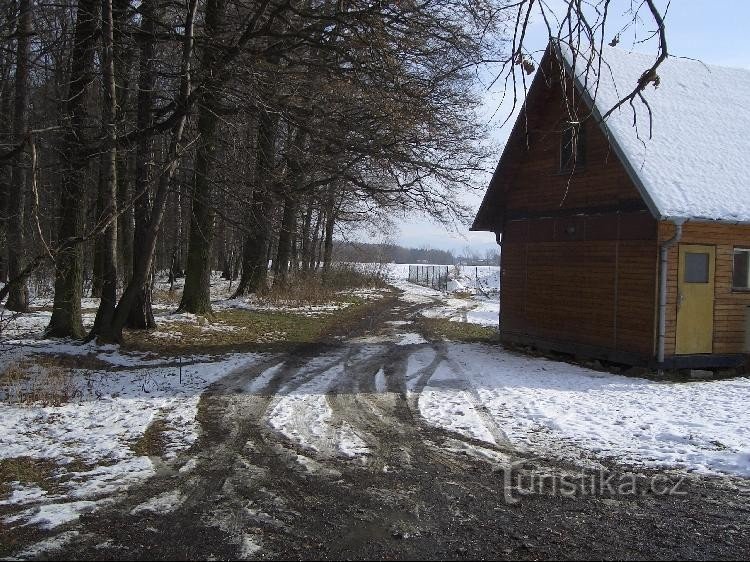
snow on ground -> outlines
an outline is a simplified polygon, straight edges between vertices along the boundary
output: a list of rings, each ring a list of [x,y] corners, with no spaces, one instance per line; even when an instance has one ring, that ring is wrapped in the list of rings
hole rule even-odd
[[[485,266],[443,265],[442,267],[448,267],[448,275],[449,279],[448,292],[463,292],[485,294],[497,293],[500,288],[500,266]],[[440,264],[402,264],[388,263],[381,266],[388,281],[409,280],[409,270],[410,266],[427,267]]]
[[[402,346],[423,344],[428,342],[420,334],[416,333],[405,333],[400,335],[400,338],[396,341],[396,345]]]
[[[347,301],[342,301],[333,303],[319,304],[300,305],[269,303],[257,300],[253,294],[248,297],[235,298],[218,301],[214,303],[215,310],[238,309],[250,310],[257,312],[281,312],[314,317],[326,315],[348,307],[354,303]]]
[[[407,393],[421,392],[416,401],[422,416],[430,423],[474,439],[499,444],[498,436],[531,453],[569,458],[609,458],[636,466],[680,468],[701,473],[727,473],[750,477],[750,378],[707,382],[667,383],[603,373],[564,363],[512,353],[498,346],[446,342],[443,349],[428,343],[406,319],[389,322],[393,334],[349,341],[366,360],[385,345],[405,345]],[[69,369],[69,397],[60,405],[14,402],[12,387],[0,393],[0,460],[22,457],[52,460],[54,487],[16,482],[0,504],[16,510],[3,521],[9,525],[39,524],[51,528],[111,502],[111,496],[153,474],[153,461],[132,448],[154,421],[164,422],[164,457],[173,458],[192,444],[197,436],[196,409],[201,394],[214,380],[266,358],[256,354],[237,354],[218,357],[196,356],[183,358],[182,379],[174,360],[147,354],[121,351],[118,347],[44,340],[38,335],[49,320],[48,307],[20,317],[0,347],[0,370],[37,354],[78,358],[90,367]],[[344,366],[352,357],[333,351],[311,361],[277,392],[267,410],[266,422],[285,437],[320,454],[352,457],[371,454],[366,444],[351,425],[333,415],[331,391],[348,380]],[[423,315],[495,326],[499,298],[474,294],[466,298],[411,284],[404,278],[391,280],[407,302],[426,305]],[[246,385],[246,394],[266,395],[283,364],[279,362]],[[182,499],[169,496],[136,509],[159,512],[172,510]],[[165,333],[174,333],[178,321],[168,319],[165,305],[157,317]],[[231,292],[228,281],[214,279],[219,301],[226,303]],[[384,368],[375,372],[374,387],[379,394],[389,391]],[[201,324],[201,319],[180,315],[179,321]],[[360,298],[379,298],[380,291],[365,291]],[[84,306],[93,311],[97,302],[88,298]]]
[[[268,409],[268,424],[289,439],[305,447],[325,455],[340,455],[351,457],[368,453],[368,447],[348,423],[334,419],[333,412],[327,401],[327,393],[331,387],[344,377],[344,358],[339,356],[324,357],[312,361],[305,369],[297,373],[294,379],[280,389],[272,404]],[[367,353],[367,345],[360,353]]]
[[[750,401],[750,378],[744,377],[731,380],[692,382],[661,382],[600,372],[569,364],[510,352],[501,347],[448,343],[447,356],[450,360],[439,365],[419,397],[420,412],[429,423],[491,443],[495,441],[487,419],[507,436],[513,445],[534,453],[580,460],[584,457],[607,458],[638,466],[679,468],[700,473],[726,473],[750,477],[750,413],[745,405]],[[499,302],[474,295],[470,301],[397,279],[395,285],[405,291],[404,299],[411,302],[434,304],[422,311],[423,316],[496,325]],[[430,346],[418,346],[407,360],[407,390],[412,393],[417,386],[420,372],[437,358]]]
[[[420,314],[429,318],[442,318],[457,322],[465,322],[490,327],[497,327],[499,322],[499,297],[486,297],[482,295],[473,295],[467,298],[444,297],[440,305],[423,310]]]
[[[0,419],[0,459],[28,457],[55,462],[56,492],[46,494],[37,487],[15,482],[12,496],[2,503],[26,507],[24,511],[7,519],[5,523],[41,524],[50,527],[75,519],[79,514],[97,508],[102,500],[152,475],[155,470],[149,456],[138,456],[133,446],[156,419],[163,422],[164,458],[174,458],[197,439],[198,426],[195,417],[200,396],[207,386],[233,370],[247,366],[261,359],[259,354],[233,354],[219,359],[201,356],[183,358],[181,378],[179,365],[172,360],[148,361],[139,366],[137,354],[118,353],[109,347],[96,357],[116,367],[129,366],[127,370],[72,369],[69,382],[73,399],[60,405],[44,405],[37,403],[3,403]],[[45,348],[45,353],[54,353],[54,347]],[[91,351],[93,346],[80,346]]]
[[[456,322],[465,322],[490,327],[497,327],[499,322],[499,268],[494,266],[468,267],[458,267],[448,273],[458,278],[449,282],[449,291],[445,292],[408,282],[408,264],[389,264],[389,282],[398,289],[403,290],[402,300],[415,304],[431,304],[435,305],[421,310],[421,315],[430,318],[441,318]],[[471,275],[457,276],[455,269],[462,271],[484,270],[478,274],[479,284],[472,285]],[[478,291],[476,287],[485,287]]]
[[[448,374],[439,368],[427,385],[445,389],[434,396],[425,393],[420,401],[421,414],[431,423],[490,441],[481,435],[487,428],[482,418],[465,413],[476,407],[471,394],[462,390],[467,386],[474,389],[481,405],[515,446],[543,455],[574,457],[576,450],[601,458],[610,458],[629,464],[650,467],[673,467],[701,473],[727,473],[750,477],[750,414],[746,408],[750,398],[750,378],[690,383],[661,382],[594,371],[570,364],[516,354],[496,347],[450,343],[447,354],[457,366]],[[452,377],[457,390],[446,390],[443,380]]]
[[[45,339],[42,334],[50,319],[52,299],[44,295],[32,298],[30,314],[11,315],[0,306],[0,373],[11,367],[23,375],[19,382],[0,384],[0,460],[31,458],[52,466],[51,482],[45,479],[44,489],[32,483],[16,481],[0,503],[17,509],[3,521],[10,525],[35,524],[50,528],[77,518],[81,513],[97,509],[115,494],[155,473],[152,460],[133,449],[153,422],[158,421],[164,442],[162,456],[171,460],[196,440],[198,427],[195,416],[201,393],[213,382],[262,358],[260,354],[235,354],[219,356],[183,356],[182,363],[150,353],[124,352],[118,346]],[[212,333],[233,330],[237,327],[190,314],[173,314],[179,293],[170,293],[166,278],[159,276],[154,290],[161,299],[153,304],[159,329],[153,333],[172,340],[181,338],[181,325]],[[278,311],[317,316],[329,314],[352,303],[338,302],[307,307],[264,304],[252,297],[231,300],[232,283],[213,274],[211,283],[215,309],[238,307],[261,311]],[[292,403],[296,421],[302,415],[321,416],[324,422],[332,415],[325,401],[325,375],[300,393],[282,391],[279,412]],[[339,424],[334,428],[326,427],[321,439],[345,455],[358,455],[367,449],[349,425]],[[66,356],[65,368],[60,370],[63,395],[30,398],[33,389],[48,387],[51,368],[37,365],[46,356],[52,364]],[[84,298],[82,304],[85,329],[91,327],[99,299]],[[364,301],[383,298],[383,289],[364,289],[347,292]],[[278,365],[248,385],[247,392],[254,393],[271,381]],[[153,505],[138,506],[143,511],[162,511],[175,504],[176,498],[165,498]],[[178,279],[173,288],[180,291],[184,280]],[[80,368],[68,368],[79,360]]]
[[[428,383],[418,398],[419,408],[422,416],[433,424],[473,438],[496,444],[496,441],[476,410],[476,404],[469,391],[468,380],[457,377],[457,372],[449,368],[447,362],[442,362],[430,378]]]

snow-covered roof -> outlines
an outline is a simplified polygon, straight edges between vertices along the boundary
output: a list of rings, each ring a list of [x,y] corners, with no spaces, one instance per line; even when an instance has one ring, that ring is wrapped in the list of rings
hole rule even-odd
[[[659,86],[648,84],[643,93],[652,111],[653,131],[650,137],[648,108],[636,97],[632,105],[626,103],[608,117],[604,125],[613,146],[633,177],[653,213],[660,219],[692,219],[750,223],[750,70],[705,65],[697,61],[669,57],[657,70]],[[580,85],[586,84],[586,90],[599,114],[603,115],[634,88],[644,71],[654,63],[654,57],[605,46],[602,53],[603,65],[587,65],[582,57],[577,57],[574,72]],[[560,51],[570,70],[573,63],[570,49],[562,47]]]

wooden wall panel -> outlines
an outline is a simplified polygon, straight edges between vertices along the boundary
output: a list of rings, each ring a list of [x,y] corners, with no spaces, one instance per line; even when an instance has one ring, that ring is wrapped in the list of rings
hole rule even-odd
[[[715,293],[714,300],[714,341],[713,352],[717,354],[743,353],[745,336],[745,313],[750,304],[750,292],[732,290],[733,254],[734,247],[750,247],[750,225],[733,225],[718,223],[687,222],[683,227],[682,244],[716,245]],[[665,349],[666,355],[673,355],[675,350],[677,303],[678,247],[673,245],[668,254],[667,331]],[[663,241],[672,237],[674,233],[674,225],[664,222],[659,225],[659,238]]]
[[[656,240],[598,240],[560,239],[560,229],[556,229],[554,239],[537,240],[531,235],[525,240],[509,241],[504,238],[502,250],[501,330],[542,340],[567,342],[634,354],[649,359],[654,351],[655,272],[656,260]],[[607,229],[590,229],[584,224],[585,232],[612,232]],[[619,217],[613,216],[608,219],[617,223]],[[524,230],[519,226],[514,226],[517,232]],[[535,221],[520,221],[531,223],[530,232]]]
[[[566,114],[559,82],[549,87],[543,96],[538,96],[533,111],[529,113],[529,134],[519,134],[508,141],[513,144],[513,162],[505,163],[508,169],[507,190],[504,196],[504,207],[510,217],[520,211],[532,213],[550,210],[554,211],[641,202],[640,194],[617,157],[613,152],[605,135],[593,119],[584,122],[586,162],[582,169],[572,174],[559,172],[560,140]],[[588,110],[581,106],[580,115],[587,116]]]

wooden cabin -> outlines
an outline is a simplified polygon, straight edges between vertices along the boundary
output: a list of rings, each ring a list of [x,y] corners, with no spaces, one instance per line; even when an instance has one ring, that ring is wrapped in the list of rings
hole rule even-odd
[[[658,70],[658,84],[650,83],[642,93],[649,106],[637,98],[601,119],[624,95],[630,93],[654,58],[605,47],[602,66],[573,56],[571,50],[554,44],[545,53],[471,229],[495,232],[501,248],[501,288],[500,327],[502,340],[629,364],[670,368],[744,365],[749,348],[750,298],[750,72],[670,58]]]

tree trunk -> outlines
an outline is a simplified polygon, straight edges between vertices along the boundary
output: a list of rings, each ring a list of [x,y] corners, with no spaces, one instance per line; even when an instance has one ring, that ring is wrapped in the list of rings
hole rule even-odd
[[[336,215],[333,196],[331,196],[328,207],[326,211],[325,232],[323,250],[323,276],[326,277],[330,273],[333,244],[333,237]]]
[[[298,209],[294,221],[294,227],[291,234],[290,249],[290,255],[289,259],[290,263],[290,271],[293,275],[297,273],[299,269],[298,240],[299,236],[298,237],[299,229],[298,227],[299,211]]]
[[[155,53],[157,0],[142,0],[140,10],[142,16],[140,32],[141,38],[136,120],[138,129],[144,130],[153,124],[153,93],[156,82]],[[149,251],[146,247],[148,224],[151,212],[150,201],[151,164],[153,160],[153,137],[147,136],[138,141],[136,148],[134,192],[137,197],[134,205],[133,263],[144,260],[143,252]],[[156,326],[151,305],[151,284],[144,282],[141,288],[141,293],[135,299],[130,308],[126,325],[131,328],[140,329],[150,329]]]
[[[132,274],[133,260],[133,241],[134,227],[133,208],[129,201],[132,194],[132,184],[130,170],[128,164],[129,159],[126,152],[121,150],[118,154],[117,179],[117,191],[118,207],[121,211],[118,217],[118,230],[119,262],[118,271],[125,284]]]
[[[289,263],[292,250],[291,245],[297,226],[297,218],[298,202],[300,195],[300,184],[303,174],[301,160],[307,136],[303,130],[299,129],[296,133],[287,157],[289,163],[287,169],[288,170],[284,200],[284,210],[279,235],[278,248],[276,253],[274,286],[284,286],[288,280]]]
[[[308,271],[317,269],[317,258],[319,247],[320,231],[324,212],[319,208],[317,215],[313,231],[309,249],[307,268]]]
[[[151,311],[151,303],[139,303],[140,298],[150,299],[151,291],[143,289],[148,280],[153,263],[158,235],[162,222],[172,180],[176,170],[179,158],[179,150],[186,120],[186,114],[176,121],[173,128],[169,148],[167,152],[167,166],[159,178],[159,182],[156,190],[150,216],[144,231],[143,250],[139,252],[134,262],[132,276],[116,308],[111,324],[103,330],[103,335],[107,340],[118,341],[122,340],[122,332],[132,307],[137,306]],[[185,36],[183,44],[180,91],[178,98],[178,105],[184,104],[188,98],[191,89],[190,60],[194,42],[193,38],[195,14],[198,0],[190,0],[185,26]]]
[[[102,294],[104,279],[104,266],[105,240],[103,235],[94,239],[93,254],[92,258],[91,295],[92,298],[100,298]],[[106,155],[103,155],[100,163],[98,183],[95,205],[95,217],[94,219],[97,223],[101,218],[105,216],[105,204],[103,198],[103,192],[106,188],[104,186],[106,182]]]
[[[101,246],[99,250],[101,263],[101,299],[90,336],[92,340],[100,332],[102,327],[111,325],[117,301],[117,184],[116,115],[116,92],[113,49],[113,19],[112,0],[102,0],[102,53],[101,57],[102,75],[102,126],[103,136],[107,142],[107,147],[102,155],[100,163],[99,194],[102,210],[99,220],[108,222],[101,238]]]
[[[7,242],[8,212],[11,176],[10,165],[4,160],[0,165],[0,282],[8,282],[7,260],[8,246]],[[0,132],[4,135],[9,134],[11,127],[12,95],[7,81],[0,83]],[[0,70],[4,70],[10,59],[4,49],[0,47]]]
[[[81,316],[82,279],[83,272],[83,245],[74,240],[82,234],[85,211],[85,199],[87,180],[87,161],[82,149],[85,136],[85,122],[87,110],[88,87],[93,81],[93,74],[98,8],[98,0],[79,0],[76,18],[65,120],[67,125],[62,141],[62,167],[59,233],[60,248],[55,258],[55,290],[52,317],[46,331],[47,337],[69,337],[80,338],[84,335]]]
[[[271,223],[270,218],[274,205],[273,195],[271,191],[271,178],[275,148],[275,143],[278,127],[278,117],[267,113],[263,112],[258,121],[255,182],[256,186],[254,191],[253,205],[254,209],[253,220],[245,239],[243,253],[242,274],[237,288],[235,292],[235,297],[241,296],[255,292],[264,287],[266,282],[268,261],[267,257],[271,234]]]
[[[132,188],[128,152],[120,149],[117,156],[117,201],[119,210],[117,239],[118,243],[118,273],[123,286],[127,283],[132,273],[133,229],[133,217],[132,206],[129,202]],[[114,21],[113,36],[114,40],[113,47],[114,59],[117,63],[115,67],[115,82],[117,90],[117,108],[125,108],[129,102],[130,86],[129,79],[132,64],[136,51],[126,44],[126,35],[130,29],[127,20],[130,0],[113,0],[113,17]],[[122,121],[123,111],[119,114]]]
[[[218,123],[219,93],[213,84],[205,84],[199,104],[198,130],[200,137],[196,155],[192,197],[192,209],[188,248],[186,279],[179,311],[205,315],[212,314],[210,296],[211,254],[215,225],[215,209],[212,203],[213,190],[212,175],[216,150],[216,134]],[[212,76],[214,63],[220,58],[221,51],[219,43],[225,7],[225,0],[206,0],[204,32],[206,42],[203,55],[203,69],[205,73],[218,81],[218,77]]]
[[[230,255],[228,250],[227,231],[226,222],[223,218],[219,218],[218,251],[217,262],[221,270],[221,278],[227,280],[231,280],[231,272]]]
[[[302,269],[306,273],[309,269],[309,258],[311,243],[311,230],[312,216],[314,208],[312,198],[309,199],[303,223],[303,227],[301,235],[302,239],[301,252]]]
[[[29,105],[30,39],[32,32],[32,7],[31,0],[19,0],[18,9],[15,87],[13,129],[13,141],[16,145],[28,141]],[[8,241],[8,277],[13,278],[18,276],[24,267],[25,245],[24,222],[29,156],[28,147],[18,153],[12,169],[8,212],[9,218]],[[10,293],[6,305],[7,309],[20,312],[28,312],[29,298],[28,286],[25,282],[14,286]]]

